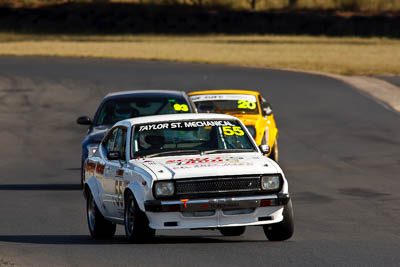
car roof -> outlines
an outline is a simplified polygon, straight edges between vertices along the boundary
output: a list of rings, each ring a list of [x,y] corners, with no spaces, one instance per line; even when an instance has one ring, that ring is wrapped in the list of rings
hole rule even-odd
[[[104,98],[105,99],[115,98],[134,97],[172,97],[170,98],[179,97],[185,97],[185,92],[181,91],[173,90],[133,90],[131,91],[123,91],[111,93],[107,94]]]
[[[213,94],[245,94],[254,95],[258,96],[260,93],[256,91],[244,90],[225,89],[223,90],[213,90],[197,91],[188,93],[189,96],[194,95]]]
[[[146,116],[129,119],[124,120],[117,123],[116,125],[125,125],[128,123],[133,126],[134,125],[149,123],[155,123],[171,121],[190,120],[228,120],[226,119],[233,120],[238,120],[237,118],[232,116],[223,114],[203,113],[189,113],[185,114],[168,114],[160,115]]]

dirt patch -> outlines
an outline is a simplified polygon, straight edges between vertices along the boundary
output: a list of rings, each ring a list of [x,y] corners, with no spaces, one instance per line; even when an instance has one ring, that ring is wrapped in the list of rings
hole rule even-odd
[[[14,263],[10,261],[0,258],[0,267],[15,267],[18,266]]]

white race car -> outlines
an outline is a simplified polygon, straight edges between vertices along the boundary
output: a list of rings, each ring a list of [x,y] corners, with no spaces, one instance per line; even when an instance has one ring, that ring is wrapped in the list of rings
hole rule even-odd
[[[117,224],[124,225],[127,238],[129,242],[145,242],[154,238],[156,229],[217,229],[225,236],[238,236],[244,233],[246,226],[262,226],[267,239],[276,241],[289,239],[293,234],[294,227],[292,203],[288,191],[288,183],[280,167],[272,160],[268,159],[258,147],[244,125],[235,117],[218,114],[175,114],[143,117],[121,121],[114,125],[102,141],[94,156],[86,160],[84,193],[87,203],[87,217],[90,233],[93,238],[111,238],[115,233]]]

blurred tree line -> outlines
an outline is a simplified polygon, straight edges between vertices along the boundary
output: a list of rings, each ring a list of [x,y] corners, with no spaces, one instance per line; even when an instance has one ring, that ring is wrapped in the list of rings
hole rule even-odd
[[[0,32],[44,33],[57,34],[134,34],[138,33],[167,34],[204,34],[213,33],[236,34],[296,34],[342,36],[383,36],[400,39],[400,0],[0,0],[0,4],[6,1],[12,5],[0,7]],[[346,12],[334,12],[337,10],[346,10]]]
[[[228,9],[233,9],[238,10],[242,9],[261,10],[284,9],[305,9],[328,10],[359,11],[373,11],[377,12],[388,11],[400,11],[400,0],[0,0],[0,3],[39,4],[74,3],[88,2],[99,3],[129,3],[144,4],[167,5],[189,5],[201,7],[218,7]]]
[[[213,6],[218,6],[227,8],[238,9],[266,10],[273,9],[283,9],[287,8],[292,9],[331,9],[351,11],[395,11],[400,10],[400,0],[90,0],[94,2],[136,2],[144,4],[148,3],[151,4],[168,4],[166,5],[181,4],[194,5],[202,7]],[[83,1],[81,0],[68,0],[71,1]],[[52,0],[43,0],[47,2]]]

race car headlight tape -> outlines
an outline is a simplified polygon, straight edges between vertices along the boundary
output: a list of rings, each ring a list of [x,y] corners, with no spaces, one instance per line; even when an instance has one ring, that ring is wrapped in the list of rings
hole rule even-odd
[[[175,191],[175,187],[173,182],[169,181],[167,182],[157,182],[154,189],[155,197],[165,197],[174,195]]]
[[[279,174],[274,174],[276,175],[263,175],[261,179],[261,184],[262,190],[267,191],[276,191],[280,189],[281,187],[281,180],[282,180]]]
[[[95,153],[98,147],[98,144],[88,144],[90,145],[86,145],[88,146],[86,147],[88,151],[88,157],[92,157]]]

